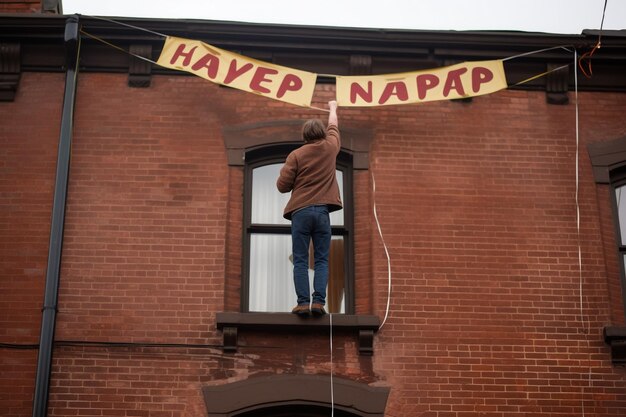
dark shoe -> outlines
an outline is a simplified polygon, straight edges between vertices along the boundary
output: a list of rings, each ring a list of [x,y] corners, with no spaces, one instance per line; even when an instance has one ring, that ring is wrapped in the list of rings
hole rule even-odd
[[[314,316],[322,316],[326,314],[324,307],[324,305],[316,303],[313,303],[311,306],[311,311]]]
[[[292,313],[297,315],[301,317],[307,316],[310,314],[310,310],[308,305],[297,305],[292,309]]]

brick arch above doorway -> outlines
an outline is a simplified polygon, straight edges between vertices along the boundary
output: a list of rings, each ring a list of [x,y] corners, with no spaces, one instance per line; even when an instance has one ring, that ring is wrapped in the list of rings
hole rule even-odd
[[[296,410],[308,406],[313,414],[318,410],[327,410],[331,407],[330,375],[295,375],[276,375],[250,378],[246,380],[226,384],[211,386],[205,386],[202,390],[209,417],[231,417],[247,415],[262,415],[257,413],[266,410],[270,413],[283,412],[292,408]],[[333,394],[335,410],[339,410],[343,416],[365,417],[383,417],[389,392],[389,387],[371,386],[364,383],[349,380],[344,378],[333,377]]]

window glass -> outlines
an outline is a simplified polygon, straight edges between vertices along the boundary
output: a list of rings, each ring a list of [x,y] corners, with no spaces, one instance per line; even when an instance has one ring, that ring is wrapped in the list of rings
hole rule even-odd
[[[344,210],[340,210],[330,213],[331,225],[336,226],[344,226]],[[337,169],[336,173],[336,177],[339,187],[341,201],[344,202],[343,187],[344,182],[343,179],[343,172]]]
[[[282,163],[261,166],[254,169],[252,173],[252,201],[251,224],[290,224],[289,220],[283,218],[283,210],[290,197],[291,193],[281,194],[276,187],[276,182],[283,164]]]
[[[285,312],[292,309],[295,297],[295,290],[292,277],[291,248],[291,236],[287,235],[255,233],[250,235],[250,262],[249,311]]]
[[[615,189],[617,209],[618,213],[620,234],[621,240],[620,245],[626,245],[626,186],[620,186]]]

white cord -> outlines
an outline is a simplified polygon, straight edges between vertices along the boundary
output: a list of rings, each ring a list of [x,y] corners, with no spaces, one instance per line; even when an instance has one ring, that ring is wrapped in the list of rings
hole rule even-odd
[[[581,246],[580,243],[580,222],[579,191],[579,119],[577,70],[575,65],[574,67],[575,77],[575,127],[576,131],[575,172],[575,193],[576,215],[576,220],[578,243],[578,253],[579,275],[579,294],[580,313],[581,323],[583,320],[583,294],[582,271]],[[574,50],[574,56],[575,64],[577,61],[577,52]]]
[[[330,331],[330,376],[331,410],[331,417],[334,417],[334,395],[333,372],[333,332],[332,313],[329,313]]]
[[[379,220],[378,219],[377,212],[375,195],[376,189],[376,185],[373,171],[370,170],[371,174],[373,189],[373,210],[374,216],[377,226],[378,232],[382,242],[386,256],[387,260],[388,274],[388,289],[386,309],[384,319],[379,327],[379,331],[383,327],[388,317],[390,306],[392,284],[391,265],[390,256],[382,232]]]
[[[589,323],[585,323],[583,304],[583,284],[582,261],[582,252],[580,240],[580,217],[579,194],[579,107],[578,90],[577,51],[574,49],[574,69],[575,91],[575,118],[576,140],[575,183],[576,189],[575,193],[576,213],[576,220],[578,243],[578,255],[579,277],[579,297],[580,321],[589,348]],[[585,405],[584,398],[586,388],[582,385],[581,407],[582,417],[585,417]],[[591,368],[589,365],[588,374],[588,382],[587,387],[591,387]]]

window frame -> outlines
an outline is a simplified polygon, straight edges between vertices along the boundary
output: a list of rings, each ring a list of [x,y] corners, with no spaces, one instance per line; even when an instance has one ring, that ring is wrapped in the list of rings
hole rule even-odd
[[[610,195],[613,215],[613,222],[615,233],[616,248],[620,273],[620,278],[622,297],[623,302],[626,304],[626,242],[622,242],[622,227],[626,229],[626,224],[622,225],[620,222],[619,209],[617,202],[616,189],[623,187],[626,192],[626,165],[621,166],[610,170],[610,187],[611,191]]]
[[[276,163],[284,163],[288,154],[302,145],[302,141],[297,142],[284,142],[277,144],[271,144],[250,149],[245,152],[243,201],[242,238],[242,258],[240,311],[246,313],[250,312],[249,307],[250,265],[251,234],[256,233],[285,234],[291,236],[291,225],[257,224],[251,224],[252,204],[252,173],[255,168]],[[344,292],[344,314],[349,315],[355,313],[354,278],[354,248],[353,171],[353,159],[351,154],[341,149],[337,159],[337,169],[343,173],[343,226],[331,226],[333,236],[344,236],[344,269],[345,273]]]

